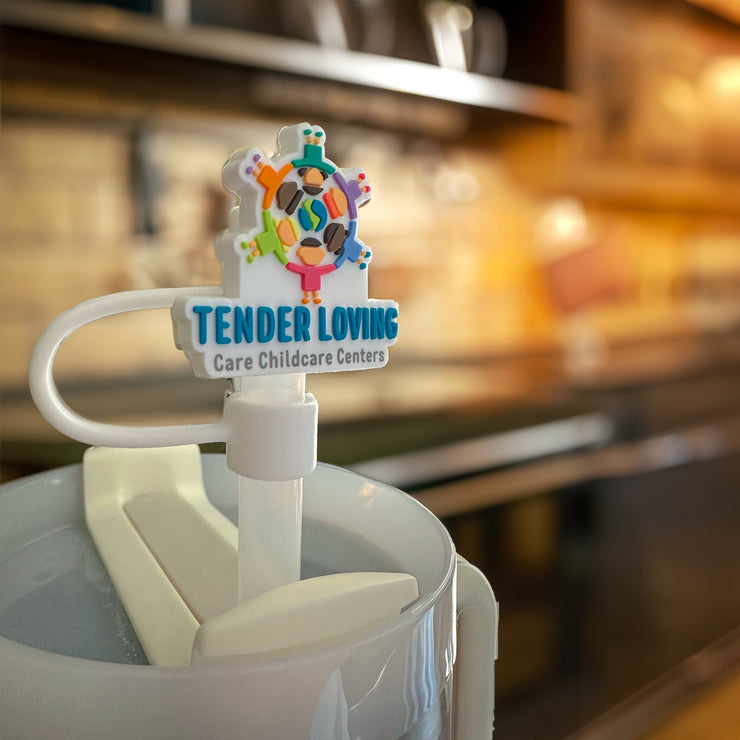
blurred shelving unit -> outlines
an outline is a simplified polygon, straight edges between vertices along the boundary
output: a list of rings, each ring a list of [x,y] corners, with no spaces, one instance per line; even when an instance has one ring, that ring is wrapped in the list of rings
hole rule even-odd
[[[691,214],[713,214],[735,217],[740,196],[740,119],[738,113],[740,62],[740,28],[728,19],[697,7],[702,5],[717,11],[733,3],[707,2],[640,2],[612,0],[578,0],[570,4],[568,36],[569,78],[582,103],[582,114],[572,131],[570,154],[572,165],[568,188],[585,199],[625,208]]]
[[[367,96],[368,90],[410,97],[412,102],[405,105],[400,97],[394,101],[398,122],[424,124],[417,105],[420,100],[518,115],[559,124],[570,124],[577,113],[574,96],[564,91],[440,67],[426,63],[325,46],[309,42],[252,32],[204,25],[167,26],[157,17],[102,6],[32,0],[4,2],[0,7],[0,25],[6,33],[5,53],[21,53],[26,33],[46,34],[54,44],[64,40],[95,42],[97,55],[115,54],[114,47],[169,55],[167,62],[157,67],[157,75],[164,84],[182,84],[182,68],[177,66],[177,59],[228,65],[237,70],[250,70],[249,90],[231,98],[279,108],[296,109],[296,79],[301,80],[299,107],[312,107],[312,98],[340,117],[364,116],[372,119],[376,108]],[[208,98],[212,80],[196,72],[188,77],[189,85]],[[324,87],[313,90],[305,85],[306,80],[344,88],[346,94],[327,95]],[[141,71],[148,60],[129,56],[127,63]],[[362,90],[362,97],[352,97],[351,90]]]

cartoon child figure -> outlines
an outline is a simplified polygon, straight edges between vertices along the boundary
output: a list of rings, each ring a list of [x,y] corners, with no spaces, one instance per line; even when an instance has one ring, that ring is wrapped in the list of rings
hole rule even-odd
[[[263,210],[262,214],[263,218],[264,231],[256,235],[252,241],[248,242],[242,242],[242,248],[252,250],[246,259],[250,264],[258,256],[273,253],[281,263],[286,264],[288,260],[286,252],[290,245],[289,239],[285,235],[284,225],[278,225],[277,228],[269,210]],[[287,233],[293,234],[292,230]]]
[[[366,270],[372,253],[358,237],[358,209],[370,199],[372,189],[362,168],[339,168],[325,156],[325,134],[321,128],[305,123],[283,128],[278,137],[278,154],[269,158],[258,148],[244,148],[234,153],[223,169],[224,185],[238,197],[233,229],[245,237],[238,242],[240,262],[252,263],[260,257],[275,258],[289,271],[300,275],[304,304],[319,304],[322,277],[351,263],[361,270]],[[231,243],[228,239],[224,241],[225,258],[231,258]]]
[[[322,303],[318,293],[321,289],[321,280],[322,276],[337,269],[335,264],[328,264],[324,265],[318,264],[327,256],[319,240],[308,236],[301,241],[301,245],[295,252],[302,264],[289,262],[285,265],[287,269],[301,275],[303,295],[302,304],[308,304],[312,298],[314,304]]]

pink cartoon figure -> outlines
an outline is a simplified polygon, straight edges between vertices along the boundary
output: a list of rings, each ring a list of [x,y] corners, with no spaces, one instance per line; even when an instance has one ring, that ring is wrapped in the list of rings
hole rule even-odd
[[[289,270],[300,274],[303,293],[302,304],[308,304],[312,299],[314,304],[322,303],[318,293],[321,289],[321,277],[337,269],[335,263],[322,265],[320,263],[326,255],[326,251],[322,248],[321,243],[318,239],[310,237],[301,240],[301,245],[295,252],[301,263],[290,262],[284,266]]]

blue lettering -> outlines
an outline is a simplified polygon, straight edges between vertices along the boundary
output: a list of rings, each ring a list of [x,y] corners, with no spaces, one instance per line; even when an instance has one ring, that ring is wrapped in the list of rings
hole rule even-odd
[[[362,321],[362,308],[347,307],[347,312],[350,336],[352,340],[357,340],[360,336]]]
[[[380,339],[384,338],[384,312],[382,308],[372,307],[370,310],[370,339]]]
[[[362,338],[366,340],[370,335],[370,310],[366,307],[362,307]]]
[[[243,308],[239,306],[235,306],[233,315],[234,327],[234,342],[238,344],[242,342],[253,343],[253,308],[249,307]]]
[[[326,332],[326,309],[324,306],[320,306],[318,310],[319,325],[319,329],[318,333],[320,341],[330,341],[332,338],[332,336]]]
[[[385,319],[385,334],[388,339],[393,339],[397,337],[398,331],[398,326],[397,322],[398,314],[398,309],[394,308],[390,308],[386,310]]]
[[[279,342],[283,343],[291,341],[291,337],[287,335],[287,331],[290,327],[291,323],[286,315],[291,311],[291,306],[279,306],[277,313],[277,337]]]
[[[333,310],[332,315],[332,332],[335,340],[341,341],[347,336],[348,326],[347,312],[345,308],[337,305]]]
[[[310,337],[309,328],[311,316],[309,309],[305,306],[296,306],[294,310],[294,339],[296,342],[303,341],[310,341]]]
[[[215,312],[215,335],[216,343],[222,345],[231,343],[231,339],[224,335],[224,331],[230,327],[230,323],[228,323],[223,315],[231,311],[231,307],[221,305],[216,307]]]
[[[192,307],[192,312],[198,316],[198,340],[201,345],[206,344],[208,338],[207,325],[207,315],[213,311],[212,306],[202,305]]]
[[[264,343],[271,341],[274,337],[275,333],[275,315],[273,310],[269,307],[260,306],[257,311],[257,342]]]

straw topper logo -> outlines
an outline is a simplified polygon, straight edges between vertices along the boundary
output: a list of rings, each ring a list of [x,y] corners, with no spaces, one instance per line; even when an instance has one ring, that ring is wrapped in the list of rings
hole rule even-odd
[[[321,128],[304,124],[281,130],[278,154],[270,160],[258,149],[238,150],[224,167],[224,185],[239,198],[239,222],[242,227],[249,225],[250,217],[256,216],[254,227],[240,245],[246,252],[246,261],[249,265],[259,258],[275,259],[299,278],[303,293],[302,304],[321,303],[320,293],[323,278],[350,263],[364,270],[371,259],[371,252],[357,236],[358,208],[369,201],[371,189],[365,172],[360,169],[339,169],[325,157],[324,147],[325,135]]]
[[[358,238],[358,209],[370,200],[371,188],[366,174],[361,168],[339,168],[324,156],[325,133],[321,128],[304,123],[282,129],[278,136],[278,152],[270,158],[257,148],[243,148],[234,153],[223,168],[223,183],[237,198],[228,229],[219,236],[215,247],[222,264],[222,297],[186,296],[176,299],[172,310],[177,344],[185,351],[199,377],[230,377],[242,375],[349,370],[384,366],[388,358],[388,347],[396,342],[398,307],[394,301],[367,299],[367,274],[372,251]]]

